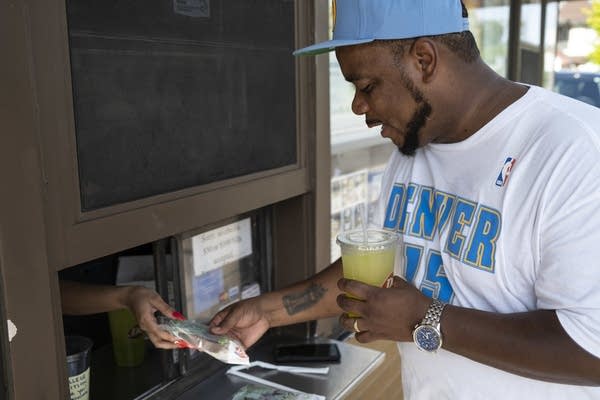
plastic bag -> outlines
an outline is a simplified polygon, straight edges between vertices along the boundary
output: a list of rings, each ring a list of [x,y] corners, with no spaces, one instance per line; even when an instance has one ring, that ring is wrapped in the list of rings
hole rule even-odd
[[[250,361],[246,353],[244,348],[238,341],[227,336],[222,336],[211,334],[207,325],[197,322],[189,320],[184,321],[174,320],[170,320],[160,325],[162,329],[167,331],[178,338],[182,346],[193,349],[200,350],[221,361],[230,364],[237,364],[248,365]]]

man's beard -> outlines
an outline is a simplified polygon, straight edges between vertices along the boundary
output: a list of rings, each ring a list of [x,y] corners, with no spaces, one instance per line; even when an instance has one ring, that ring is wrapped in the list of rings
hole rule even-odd
[[[428,117],[431,113],[432,109],[430,104],[423,99],[411,119],[406,126],[406,133],[404,142],[402,146],[398,146],[399,151],[403,154],[409,156],[414,155],[416,150],[419,146],[419,140],[418,136],[419,132],[426,122]]]
[[[432,111],[432,108],[430,104],[425,98],[423,94],[414,84],[404,72],[403,70],[400,70],[400,78],[405,87],[410,93],[417,105],[417,109],[406,126],[406,133],[404,142],[402,146],[397,146],[400,152],[408,156],[414,155],[416,150],[419,146],[419,140],[418,136],[419,132],[423,127]]]

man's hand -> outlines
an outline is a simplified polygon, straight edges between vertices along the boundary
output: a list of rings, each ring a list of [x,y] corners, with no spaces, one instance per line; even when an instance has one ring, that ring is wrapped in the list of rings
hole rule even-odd
[[[387,289],[372,286],[354,280],[342,279],[338,280],[338,287],[343,291],[364,300],[359,300],[348,297],[344,294],[337,296],[337,304],[347,313],[359,314],[357,325],[360,332],[355,335],[358,342],[368,342],[376,340],[412,341],[412,331],[415,325],[421,321],[425,314],[431,300],[415,288],[399,277],[395,275],[393,286]],[[356,318],[350,317],[346,314],[342,314],[339,321],[347,330],[354,331],[354,325]]]
[[[247,348],[254,344],[271,326],[261,304],[261,297],[257,297],[239,302],[228,307],[217,313],[212,319],[209,325],[212,333],[222,335],[228,335],[237,339]]]
[[[448,305],[444,310],[442,325],[444,337],[444,349],[490,366],[530,378],[558,383],[596,386],[600,385],[600,359],[580,347],[564,330],[554,310],[539,310],[517,313],[504,314]],[[348,331],[354,331],[355,320],[360,331],[355,337],[360,343],[376,340],[412,341],[412,329],[422,320],[431,301],[418,290],[398,277],[394,277],[393,288],[384,289],[345,279],[339,279],[338,286],[341,290],[365,301],[353,299],[343,294],[337,297],[337,303],[344,311],[361,315],[358,319],[349,317],[344,313],[340,318],[341,323]]]
[[[336,284],[342,274],[341,260],[338,260],[311,278],[276,291],[271,292],[233,304],[216,314],[210,322],[211,332],[222,335],[227,334],[237,339],[246,347],[253,345],[269,328],[297,323],[339,315],[340,310],[336,303],[336,297],[339,293]]]

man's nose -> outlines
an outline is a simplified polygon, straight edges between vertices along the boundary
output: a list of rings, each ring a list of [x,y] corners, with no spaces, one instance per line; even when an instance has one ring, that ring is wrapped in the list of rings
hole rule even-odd
[[[364,99],[358,91],[356,91],[351,106],[353,114],[354,113],[357,115],[363,115],[367,113],[368,109],[368,105]]]

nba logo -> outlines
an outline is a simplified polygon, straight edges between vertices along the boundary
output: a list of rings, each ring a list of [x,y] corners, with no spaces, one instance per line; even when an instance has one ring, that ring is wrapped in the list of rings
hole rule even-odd
[[[505,161],[500,173],[497,178],[495,184],[500,187],[505,186],[508,182],[509,177],[512,169],[516,161],[516,160],[511,157],[508,157]]]

